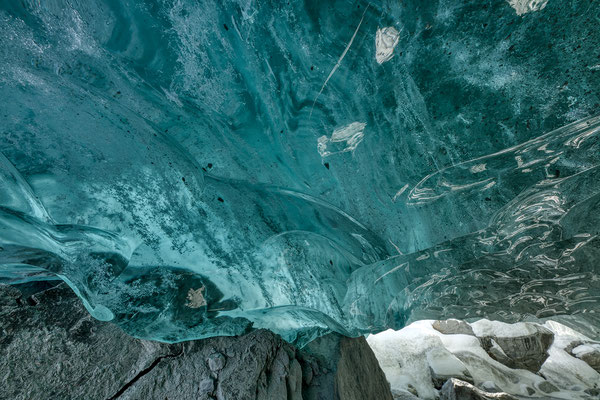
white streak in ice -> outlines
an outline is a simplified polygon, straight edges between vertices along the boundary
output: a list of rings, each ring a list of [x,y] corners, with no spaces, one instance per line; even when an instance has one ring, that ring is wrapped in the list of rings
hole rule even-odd
[[[361,25],[363,21],[364,16],[369,6],[368,4],[363,13],[363,14],[359,23],[344,51],[331,71],[314,100],[311,109],[310,115],[311,115],[317,100],[319,98],[328,82],[333,75],[340,66],[343,59],[347,53],[352,44]]]

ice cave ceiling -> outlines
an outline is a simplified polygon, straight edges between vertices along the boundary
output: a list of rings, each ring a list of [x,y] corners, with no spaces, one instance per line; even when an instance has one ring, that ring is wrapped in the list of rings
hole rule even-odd
[[[2,0],[0,10],[0,283],[15,283],[62,278],[76,292],[94,318],[112,321],[134,336],[169,341],[237,334],[253,328],[268,328],[299,344],[330,330],[350,335],[401,327],[409,321],[427,317],[488,318],[510,321],[569,314],[600,327],[600,3],[588,0],[430,0],[349,1],[183,0],[24,1]]]

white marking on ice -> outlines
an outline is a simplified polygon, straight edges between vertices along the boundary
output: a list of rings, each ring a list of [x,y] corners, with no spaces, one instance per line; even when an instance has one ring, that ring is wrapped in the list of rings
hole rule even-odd
[[[240,39],[245,40],[242,37],[241,33],[239,29],[233,16],[231,16],[231,18],[232,24],[237,33],[240,38]]]
[[[270,65],[270,64],[266,58],[265,61],[271,75],[275,80],[277,79]]]
[[[399,254],[400,255],[404,255],[397,245],[390,239],[388,238],[389,241],[393,246]]]
[[[174,103],[178,106],[181,107],[183,107],[183,105],[176,93],[161,87],[161,88],[163,91],[168,100]]]
[[[517,163],[517,168],[521,168],[524,164],[521,156],[520,155],[516,155],[518,156],[515,156],[515,159]]]
[[[394,272],[403,267],[408,265],[408,262],[396,266],[375,280],[374,283],[376,283],[382,279],[386,276]]]
[[[510,6],[515,9],[516,13],[520,16],[524,14],[536,11],[539,11],[545,8],[549,0],[507,0]]]
[[[347,126],[335,129],[330,139],[333,142],[340,142],[344,141],[349,142],[351,141],[354,142],[361,137],[362,137],[362,133],[367,123],[354,122],[347,125]]]
[[[342,61],[352,44],[363,21],[366,12],[369,6],[368,3],[364,10],[360,21],[351,39],[347,45],[344,51],[331,71],[314,100],[311,108],[310,115],[312,115],[313,110],[317,100],[319,98],[328,82],[332,76],[340,66]]]
[[[355,150],[358,145],[364,138],[364,128],[366,127],[366,123],[354,122],[346,126],[335,129],[330,138],[324,135],[318,138],[317,148],[319,153],[323,158],[334,154],[352,151]],[[334,143],[340,143],[345,141],[345,145],[344,149],[331,151],[327,148]]]
[[[394,56],[393,52],[399,41],[399,32],[393,27],[386,27],[381,29],[377,29],[376,34],[376,61],[381,64],[390,60]]]
[[[409,185],[407,184],[405,184],[394,196],[392,199],[393,202],[395,202],[400,195],[401,195],[408,189]]]
[[[470,167],[470,171],[473,173],[477,173],[482,172],[486,170],[486,164],[484,163],[480,164],[477,164]]]
[[[482,192],[484,190],[487,190],[494,186],[497,183],[494,181],[492,181],[486,185],[482,188]]]

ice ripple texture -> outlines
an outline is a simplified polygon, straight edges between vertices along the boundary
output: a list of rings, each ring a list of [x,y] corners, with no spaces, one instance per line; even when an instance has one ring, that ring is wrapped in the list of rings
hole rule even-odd
[[[26,1],[0,1],[0,278],[5,284],[60,278],[72,287],[95,318],[112,321],[134,336],[170,342],[221,335],[236,335],[253,328],[268,328],[299,344],[332,330],[349,335],[395,329],[420,318],[490,318],[508,321],[566,315],[599,327],[600,298],[600,143],[598,59],[600,5],[587,1],[549,1],[521,13],[515,2],[415,1],[202,1],[180,0]]]

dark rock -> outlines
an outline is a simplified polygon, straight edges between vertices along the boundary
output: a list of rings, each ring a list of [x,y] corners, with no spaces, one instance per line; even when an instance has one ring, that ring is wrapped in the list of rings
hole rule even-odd
[[[302,400],[302,367],[297,359],[293,359],[290,364],[289,373],[287,377],[288,399],[293,400]]]
[[[565,347],[564,350],[571,355],[574,356],[572,352],[573,349],[585,343],[584,341],[580,340],[575,340]]]
[[[257,399],[273,400],[280,399],[287,399],[288,388],[287,387],[287,378],[289,369],[290,361],[287,351],[283,348],[279,348],[270,364],[268,369],[263,370],[261,374],[257,377],[259,382],[258,389]],[[230,389],[221,396],[217,396],[218,399],[229,399],[228,393],[232,392],[235,393],[238,384],[233,380],[228,380]],[[240,365],[236,365],[234,373],[242,369]],[[251,393],[239,398],[251,398]],[[238,382],[240,377],[236,377]],[[254,371],[258,372],[259,368]],[[252,373],[250,370],[246,372]]]
[[[498,345],[494,339],[490,338],[482,339],[482,343],[486,343],[483,346],[484,348],[491,357],[497,361],[514,369],[515,364],[513,360],[508,356],[506,354],[502,348]]]
[[[91,317],[68,287],[62,286],[36,294],[39,302],[36,306],[14,302],[14,288],[2,285],[0,289],[0,318],[3,322],[3,331],[0,340],[0,373],[1,377],[0,398],[11,399],[41,399],[45,398],[68,399],[80,398],[109,399],[138,374],[150,367],[157,360],[181,353],[182,345],[167,345],[135,339],[125,334],[113,324],[99,322]]]
[[[529,397],[530,396],[534,394],[535,394],[535,389],[531,388],[533,387],[526,386],[525,388],[528,393]]]
[[[556,386],[551,383],[547,381],[544,381],[537,385],[537,388],[541,391],[545,393],[550,393],[559,391],[559,390]]]
[[[517,398],[506,393],[494,393],[486,392],[466,382],[451,377],[443,386],[440,393],[440,400],[517,400]]]
[[[313,371],[312,384],[303,391],[303,400],[327,400],[332,399],[355,400],[392,400],[392,395],[387,380],[366,340],[362,337],[352,339],[336,334],[329,334],[310,343],[302,350],[303,361],[319,365],[319,372]]]
[[[167,344],[137,339],[127,335],[114,324],[93,320],[69,287],[62,285],[35,294],[38,303],[34,306],[22,301],[22,295],[11,286],[0,285],[0,318],[3,322],[0,332],[0,399],[170,399],[310,400],[323,399],[392,399],[389,386],[364,338],[354,339],[333,336],[326,364],[314,352],[304,353],[269,331],[258,330],[239,337],[219,337],[176,344]],[[304,377],[303,371],[311,371],[312,376]]]
[[[482,346],[490,356],[497,361],[511,368],[522,369],[537,373],[548,356],[548,350],[552,344],[554,339],[554,334],[548,329],[542,326],[531,324],[535,331],[528,335],[513,337],[491,336],[479,337]]]
[[[397,390],[393,391],[393,399],[396,400],[419,400],[419,397],[407,391],[404,391]]]
[[[215,383],[213,379],[209,378],[204,378],[200,381],[199,386],[199,392],[201,396],[206,396],[210,394],[214,391],[215,387]]]
[[[565,349],[568,353],[577,358],[582,360],[595,370],[600,373],[600,343],[597,342],[579,341],[571,344]]]
[[[316,369],[316,364],[314,368],[313,367],[313,365],[309,362],[304,362],[302,365],[302,376],[304,385],[308,386],[311,384],[314,373],[312,369]]]
[[[600,398],[600,388],[589,388],[583,391],[585,393],[591,396],[595,396],[595,398]]]
[[[502,391],[494,382],[490,381],[481,382],[478,386],[481,390],[492,393],[502,392]]]
[[[225,358],[223,354],[217,353],[213,353],[215,354],[210,355],[208,359],[208,365],[211,371],[216,372],[220,371],[224,367],[226,362]]]
[[[464,334],[468,335],[475,336],[475,334],[471,326],[467,323],[465,321],[453,319],[446,320],[438,320],[433,323],[432,327],[438,331],[443,334]]]
[[[409,383],[407,386],[407,391],[413,395],[418,397],[418,393],[415,387]]]

